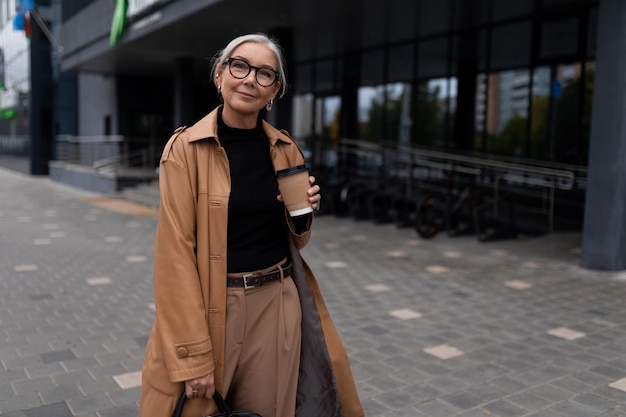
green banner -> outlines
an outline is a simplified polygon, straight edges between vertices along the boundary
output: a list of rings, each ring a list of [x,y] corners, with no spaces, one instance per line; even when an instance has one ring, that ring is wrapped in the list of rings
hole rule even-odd
[[[128,7],[128,0],[114,0],[116,4],[112,22],[111,27],[110,38],[110,42],[111,46],[116,46],[118,42],[124,31],[126,24],[126,15]]]
[[[10,119],[14,118],[17,114],[17,110],[14,108],[7,108],[9,109],[4,109],[0,110],[0,119]]]

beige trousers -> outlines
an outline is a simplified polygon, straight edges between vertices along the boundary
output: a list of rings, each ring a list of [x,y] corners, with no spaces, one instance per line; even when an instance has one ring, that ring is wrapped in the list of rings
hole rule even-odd
[[[295,412],[301,341],[301,309],[296,287],[290,276],[253,289],[235,288],[227,288],[227,306],[226,315],[224,385],[225,395],[233,410],[249,410],[258,413],[263,417],[295,417]]]

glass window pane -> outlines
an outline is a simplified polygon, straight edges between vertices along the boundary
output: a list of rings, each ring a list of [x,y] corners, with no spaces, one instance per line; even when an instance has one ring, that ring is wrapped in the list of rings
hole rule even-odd
[[[399,101],[399,109],[398,132],[397,136],[399,145],[408,146],[410,145],[413,134],[413,120],[411,116],[413,113],[411,108],[412,104],[411,98],[412,96],[412,86],[408,82],[400,85],[402,90],[398,92],[397,100]]]
[[[296,93],[312,92],[312,66],[309,64],[301,64],[296,66],[295,73],[295,77],[294,89]]]
[[[410,129],[411,125],[410,114],[410,97],[411,91],[409,83],[394,83],[385,85],[386,95],[386,126],[385,140],[394,143],[400,143],[406,145],[410,145]]]
[[[293,109],[292,126],[291,131],[304,152],[307,159],[310,158],[313,150],[312,146],[314,141],[313,128],[313,94],[302,94],[300,95],[295,95],[293,101]]]
[[[336,96],[331,97],[326,97],[324,107],[324,121],[327,141],[325,141],[323,152],[323,165],[330,168],[336,166],[338,158],[337,151],[337,147],[339,140],[339,130],[341,107],[341,98]]]
[[[373,87],[360,87],[358,93],[359,135],[361,139],[378,142],[384,135],[384,128],[383,124],[384,112],[384,95],[385,93],[383,85]]]
[[[414,64],[415,48],[413,44],[412,44],[389,48],[388,59],[388,81],[392,82],[410,80],[414,71]]]
[[[590,137],[591,127],[592,107],[595,73],[595,62],[587,62],[585,65],[583,98],[582,101],[583,108],[582,113],[582,120],[580,144],[578,148],[577,157],[575,163],[586,166],[588,162]]]
[[[315,84],[315,91],[318,92],[331,91],[334,87],[335,74],[334,69],[334,60],[324,60],[322,61],[317,61],[315,64],[316,71]]]
[[[554,21],[544,22],[541,27],[540,58],[546,58],[556,56],[573,55],[577,53],[578,37],[578,22],[577,18],[570,18]]]
[[[550,153],[550,159],[561,162],[576,163],[577,159],[580,132],[582,123],[580,110],[582,105],[583,96],[581,94],[583,81],[581,64],[578,63],[574,64],[558,65],[556,73],[556,78],[553,82],[552,90],[554,110],[554,127],[551,132],[552,136],[550,142],[554,144],[554,151]]]
[[[527,124],[529,97],[530,75],[528,70],[515,70],[490,74],[488,88],[487,139],[485,148],[486,152],[515,156],[524,156],[526,152]]]
[[[319,27],[316,34],[314,47],[315,51],[315,57],[327,57],[335,54],[336,52],[337,46],[340,42],[340,38],[341,34],[333,27],[322,26],[324,27]]]
[[[454,17],[453,18],[453,30],[471,28],[482,25],[487,24],[490,11],[490,0],[475,0],[471,1],[465,0],[452,0]]]
[[[387,2],[390,8],[389,40],[393,42],[411,39],[415,38],[417,11],[418,2],[411,0],[392,0]]]
[[[418,78],[433,78],[446,76],[448,72],[448,38],[438,38],[438,39],[421,42],[418,46],[418,63],[417,72]]]
[[[457,77],[451,77],[448,79],[447,106],[447,114],[446,116],[448,125],[446,133],[447,134],[446,147],[451,148],[458,148],[459,146],[455,136],[451,133],[455,131],[456,111],[457,107],[458,87],[458,81]]]
[[[359,26],[353,26],[353,28],[360,26],[361,36],[361,43],[363,47],[369,47],[382,45],[385,41],[386,31],[387,25],[391,23],[385,21],[387,3],[377,0],[361,0],[359,6],[361,10],[362,21]]]
[[[413,95],[413,99],[415,103],[413,107],[413,119],[415,124],[414,133],[414,140],[416,144],[424,146],[436,146],[443,147],[445,143],[445,125],[447,109],[448,81],[446,78],[438,78],[419,82]]]
[[[419,22],[418,29],[421,36],[448,32],[450,25],[450,10],[448,1],[436,0],[423,0],[419,2]]]
[[[530,61],[532,21],[525,21],[523,22],[502,26],[497,26],[492,29],[491,40],[491,69],[505,69],[524,66],[528,66]]]
[[[586,49],[587,58],[595,58],[596,50],[597,32],[598,8],[592,8],[589,12],[588,20],[587,45],[587,51]]]
[[[292,126],[291,130],[295,138],[306,138],[312,135],[313,98],[313,94],[294,95],[294,116],[292,119]]]
[[[493,21],[495,22],[507,19],[515,18],[530,15],[533,10],[533,1],[525,0],[493,0],[492,11]]]
[[[380,84],[384,81],[383,77],[384,65],[384,54],[382,50],[363,53],[361,64],[361,85],[373,85]]]
[[[533,77],[533,89],[532,87],[530,142],[530,157],[534,159],[544,159],[546,156],[546,148],[549,120],[550,96],[550,67],[541,67],[534,70]]]
[[[301,30],[303,29],[294,32],[293,43],[294,41],[293,54],[294,60],[299,61],[307,60],[313,58],[313,47],[315,44],[315,36],[312,30]]]
[[[315,140],[313,147],[314,165],[318,167],[321,166],[330,169],[334,168],[337,162],[336,147],[339,137],[339,123],[341,107],[341,98],[337,96],[329,96],[327,97],[321,97],[316,100]]]
[[[475,131],[474,150],[483,152],[485,148],[485,140],[488,103],[487,97],[488,83],[487,85],[488,75],[484,73],[477,74],[476,83],[476,94],[475,98],[476,102],[475,107]]]
[[[545,10],[560,12],[566,11],[575,10],[581,6],[589,0],[541,0],[541,7]]]

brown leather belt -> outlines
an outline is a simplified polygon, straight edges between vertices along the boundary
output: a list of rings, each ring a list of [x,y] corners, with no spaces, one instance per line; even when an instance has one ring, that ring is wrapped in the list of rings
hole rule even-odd
[[[256,272],[244,274],[228,274],[227,279],[227,287],[242,287],[246,289],[258,287],[281,278],[281,270],[279,269],[267,272]],[[290,263],[282,268],[283,277],[290,277],[292,272],[292,264]]]

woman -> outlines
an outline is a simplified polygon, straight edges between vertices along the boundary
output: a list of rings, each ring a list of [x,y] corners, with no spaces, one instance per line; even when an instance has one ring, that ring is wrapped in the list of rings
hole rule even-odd
[[[140,417],[169,416],[183,390],[189,399],[184,408],[184,417],[196,417],[217,412],[211,396],[217,388],[235,409],[248,409],[267,417],[359,417],[363,414],[343,346],[331,321],[314,277],[298,251],[309,241],[312,213],[292,220],[287,214],[278,191],[275,171],[305,163],[302,153],[290,136],[262,120],[260,113],[263,108],[270,110],[275,99],[287,90],[281,47],[263,34],[251,34],[233,39],[215,59],[211,77],[223,99],[223,104],[192,126],[178,129],[165,146],[160,165],[160,211],[155,243],[154,280],[156,317],[146,350],[140,406]],[[319,206],[319,188],[310,176],[309,200],[313,210]],[[246,288],[261,281],[264,285]]]

